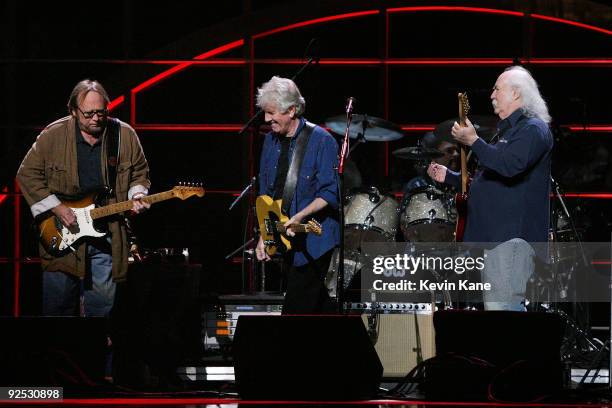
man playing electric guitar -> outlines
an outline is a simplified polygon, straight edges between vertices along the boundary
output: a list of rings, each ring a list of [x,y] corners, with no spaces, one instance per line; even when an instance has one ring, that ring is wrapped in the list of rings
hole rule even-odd
[[[135,131],[125,123],[108,117],[109,96],[98,81],[83,80],[75,86],[68,100],[69,115],[50,124],[41,133],[21,164],[17,174],[17,180],[35,218],[54,217],[56,225],[61,229],[61,225],[78,232],[77,217],[72,209],[62,202],[60,198],[84,196],[105,186],[110,186],[109,204],[130,199],[133,203],[132,211],[138,213],[149,207],[148,203],[140,201],[148,192],[150,186],[148,165]],[[125,226],[117,217],[107,220],[109,234],[105,237],[86,240],[85,244],[77,243],[68,246],[68,250],[60,254],[49,252],[40,244],[40,253],[43,270],[43,315],[70,315],[107,316],[113,306],[116,288],[115,283],[126,279],[129,252]]]
[[[266,136],[261,156],[259,179],[260,195],[267,195],[275,199],[282,199],[285,212],[289,219],[284,225],[287,229],[286,235],[292,238],[292,250],[285,255],[285,260],[293,266],[287,275],[287,287],[283,310],[284,314],[300,314],[332,312],[334,308],[324,284],[324,277],[328,270],[333,250],[339,243],[339,226],[337,218],[337,209],[339,201],[336,170],[338,151],[337,143],[327,131],[306,121],[303,117],[305,102],[293,80],[275,77],[258,88],[257,105],[265,112],[265,121],[271,125],[271,131]],[[305,223],[313,217],[321,224],[322,234],[297,234],[291,229],[292,225]],[[269,257],[264,240],[260,237],[256,250],[257,260],[268,261]]]
[[[491,290],[483,292],[485,310],[525,310],[523,302],[527,282],[534,270],[534,255],[544,260],[546,255],[540,249],[537,253],[531,243],[548,242],[551,157],[553,145],[553,138],[549,126],[551,120],[546,103],[541,95],[536,82],[529,71],[519,66],[512,66],[505,70],[497,79],[490,98],[495,112],[499,117],[498,132],[489,145],[481,139],[470,121],[466,119],[466,126],[455,123],[452,130],[454,139],[464,145],[470,146],[479,161],[479,169],[471,182],[464,242],[487,243],[482,281],[491,284]],[[433,180],[459,186],[461,182],[459,175],[438,164],[432,163],[427,172]]]

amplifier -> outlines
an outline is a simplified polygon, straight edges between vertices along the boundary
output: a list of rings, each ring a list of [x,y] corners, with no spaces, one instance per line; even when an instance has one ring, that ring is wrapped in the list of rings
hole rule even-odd
[[[434,311],[435,305],[431,303],[401,303],[379,302],[361,302],[355,303],[351,302],[346,304],[345,309],[350,312],[363,312],[390,313],[431,313]]]
[[[432,296],[432,303],[398,303],[376,302],[345,303],[345,309],[350,313],[360,313],[369,335],[374,343],[375,349],[383,366],[383,377],[396,379],[404,377],[422,361],[435,356],[435,335],[433,321],[435,306]]]
[[[202,335],[204,350],[206,352],[216,351],[229,352],[231,347],[238,319],[242,315],[259,315],[263,316],[280,315],[282,310],[282,297],[275,297],[269,296],[256,298],[253,296],[223,296],[219,298],[220,303],[211,307],[205,308],[202,312],[202,318],[203,322],[202,327],[203,332]]]

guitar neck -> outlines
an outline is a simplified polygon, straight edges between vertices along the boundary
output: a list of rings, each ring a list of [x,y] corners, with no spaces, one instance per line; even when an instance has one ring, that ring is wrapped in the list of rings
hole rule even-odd
[[[467,191],[468,174],[467,167],[467,157],[466,150],[464,146],[461,146],[460,150],[461,156],[461,191],[464,195]]]
[[[467,155],[465,146],[461,145],[460,149],[461,167],[460,172],[461,170],[461,191],[464,195],[467,191],[468,174],[467,167]],[[459,112],[459,123],[461,127],[467,127],[466,118],[466,113],[463,108],[460,101]]]
[[[294,232],[305,233],[306,233],[310,232],[309,226],[306,224],[293,224],[292,226],[291,224],[291,228]],[[276,222],[276,227],[279,232],[284,233],[285,233],[287,229],[282,222]]]
[[[90,213],[92,219],[98,219],[130,210],[133,206],[133,200],[129,200],[118,203],[112,204],[106,206],[93,209]],[[163,192],[144,197],[141,201],[152,204],[170,199],[175,197],[175,194],[173,190]]]

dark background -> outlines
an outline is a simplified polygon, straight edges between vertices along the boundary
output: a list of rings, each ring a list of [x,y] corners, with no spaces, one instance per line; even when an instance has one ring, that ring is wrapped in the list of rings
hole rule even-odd
[[[244,242],[248,205],[247,199],[231,212],[226,209],[257,169],[262,136],[257,129],[240,136],[235,129],[245,123],[253,112],[254,88],[274,75],[291,77],[298,69],[311,39],[318,39],[310,51],[319,55],[322,63],[312,66],[296,80],[307,102],[306,117],[317,124],[342,113],[347,96],[357,97],[356,112],[381,117],[401,125],[434,124],[457,115],[456,92],[468,90],[473,115],[491,115],[490,88],[507,63],[406,65],[358,64],[359,60],[462,58],[540,59],[549,58],[611,59],[612,55],[612,10],[604,1],[428,1],[426,5],[467,6],[536,13],[585,23],[608,30],[608,34],[556,22],[508,15],[454,11],[385,12],[386,8],[425,5],[418,1],[290,1],[256,0],[150,2],[142,0],[87,3],[74,1],[48,2],[5,0],[0,3],[0,80],[2,84],[0,96],[0,189],[8,193],[0,207],[0,315],[14,314],[15,268],[20,268],[20,305],[22,314],[38,314],[40,276],[30,210],[15,192],[14,179],[19,163],[43,126],[66,114],[66,100],[75,83],[84,78],[99,79],[113,99],[123,95],[127,98],[112,114],[136,127],[151,167],[152,193],[167,190],[180,181],[203,182],[208,192],[204,199],[159,203],[135,222],[145,247],[189,247],[193,262],[201,263],[220,292],[239,293],[249,286],[249,270],[238,261],[225,261],[223,257]],[[567,125],[611,125],[611,64],[528,64],[549,104],[556,139],[554,173],[567,192],[612,192],[611,132],[570,131]],[[400,147],[415,145],[422,132],[407,131],[404,139],[389,143],[367,143],[353,152],[365,184],[396,192],[415,173],[409,162],[396,159],[389,153]],[[243,38],[246,44],[215,57],[248,61],[237,65],[193,65],[136,94],[134,123],[130,117],[130,89],[175,65],[158,63],[165,60],[188,60],[209,50]],[[568,198],[568,204],[588,241],[609,241],[612,224],[608,199]],[[317,18],[366,10],[380,10],[377,14],[305,26],[258,38],[258,34],[275,28]],[[186,129],[177,125],[233,125],[232,130]],[[19,235],[15,227],[15,201],[20,203]],[[354,64],[325,64],[331,59],[350,59]],[[295,59],[291,65],[277,59]]]

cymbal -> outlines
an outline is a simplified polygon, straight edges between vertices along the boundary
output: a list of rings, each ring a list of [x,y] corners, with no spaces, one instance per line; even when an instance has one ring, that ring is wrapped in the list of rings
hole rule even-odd
[[[482,115],[471,115],[469,120],[473,123],[479,137],[483,139],[488,142],[497,132],[497,125],[500,119],[496,116]]]
[[[364,137],[366,141],[393,141],[402,138],[404,134],[399,126],[393,123],[383,119],[354,113],[349,131],[349,137],[356,140],[360,135],[364,133]],[[346,128],[346,115],[339,115],[327,119],[325,125],[332,131],[340,135],[344,135]],[[365,124],[365,133],[364,130],[364,122]]]
[[[487,142],[497,133],[497,124],[499,120],[496,116],[475,115],[471,115],[468,117],[474,126],[479,137],[483,138]],[[438,124],[433,131],[437,138],[442,139],[448,138],[452,140],[451,129],[453,125],[459,118],[452,118],[444,121]]]
[[[398,149],[392,152],[393,155],[401,159],[412,160],[416,161],[419,160],[429,160],[440,157],[444,155],[443,153],[435,149],[426,148],[421,146],[414,146]]]

